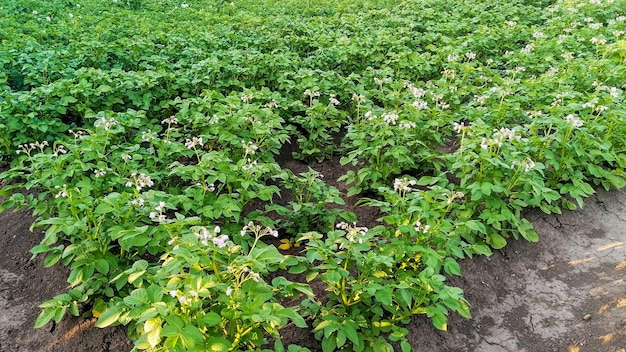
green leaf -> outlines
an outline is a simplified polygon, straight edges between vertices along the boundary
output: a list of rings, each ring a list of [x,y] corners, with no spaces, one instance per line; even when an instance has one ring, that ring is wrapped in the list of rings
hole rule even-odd
[[[202,322],[208,326],[214,326],[218,325],[222,321],[222,317],[218,314],[214,312],[209,312],[203,317]]]
[[[105,93],[106,93],[112,90],[112,87],[108,85],[104,84],[98,86],[97,90],[98,94]]]
[[[224,338],[218,337],[212,337],[207,339],[206,343],[207,349],[203,351],[212,352],[227,352],[231,346],[232,344],[231,342]],[[187,346],[190,347],[196,346],[194,345],[192,346]]]
[[[143,276],[143,274],[147,271],[143,270],[142,271],[130,273],[128,277],[128,283],[133,283]]]
[[[507,242],[505,238],[498,234],[489,234],[487,237],[487,242],[495,249],[500,249],[506,246]]]
[[[388,337],[390,341],[395,341],[393,342],[399,341],[405,338],[407,332],[405,329],[404,331],[401,329],[396,329],[398,330],[393,331]]]
[[[107,260],[103,259],[100,259],[96,262],[95,267],[97,271],[105,275],[109,272],[109,263]]]
[[[105,312],[107,308],[106,304],[101,298],[97,298],[94,303],[93,306],[92,310],[92,314],[95,318],[99,318],[101,316],[103,312]]]
[[[62,96],[59,100],[60,105],[65,106],[70,105],[68,104],[74,103],[78,101],[77,99],[71,96]]]
[[[119,239],[119,243],[121,247],[125,250],[130,251],[134,247],[144,247],[148,243],[149,243],[151,239],[148,235],[144,234],[133,233],[125,236]]]
[[[64,305],[63,307],[57,308],[55,312],[54,318],[55,322],[59,322],[63,317],[65,314],[67,308]]]
[[[315,296],[314,292],[313,291],[310,286],[311,285],[306,284],[294,283],[292,286],[295,290],[302,293],[308,297],[311,298]]]
[[[116,324],[122,312],[121,308],[119,306],[115,305],[106,310],[99,318],[96,324],[96,327],[102,328]]]
[[[412,303],[413,297],[412,293],[410,289],[403,288],[395,291],[399,293],[399,297],[398,295],[397,300],[404,308],[406,308],[410,307]]]
[[[354,186],[350,187],[347,193],[346,197],[351,197],[360,193],[361,193],[362,189],[362,188],[357,186]]]
[[[142,305],[149,304],[149,297],[146,289],[142,288],[139,288],[132,291],[130,295],[124,298],[124,302],[130,305]]]
[[[432,185],[436,184],[441,178],[442,177],[423,176],[417,181],[417,185],[423,186]]]
[[[57,307],[52,307],[48,308],[45,308],[39,315],[36,319],[34,327],[36,328],[40,328],[44,326],[51,320],[54,318],[59,308]]]
[[[286,317],[290,319],[297,327],[301,328],[305,328],[308,326],[302,316],[301,316],[294,310],[290,308],[285,308],[280,310],[277,314],[280,316]]]
[[[203,336],[201,332],[196,326],[192,325],[186,325],[183,330],[182,335],[184,338],[184,342],[187,347],[192,347],[203,342]],[[211,340],[213,340],[216,346],[222,348],[219,346],[226,346],[227,350],[231,345],[230,341],[222,338],[215,338],[207,340],[207,345],[211,346]],[[211,349],[212,347],[210,347],[209,351],[222,351],[222,349]]]
[[[491,195],[491,193],[493,186],[494,185],[489,182],[484,182],[480,184],[480,187],[481,193],[487,196]]]
[[[541,192],[541,194],[548,203],[552,203],[552,202],[561,198],[561,195],[556,191],[552,189],[548,188],[543,188]]]
[[[285,352],[285,348],[281,340],[282,339],[276,339],[274,345],[274,352]]]
[[[406,341],[402,341],[400,345],[401,347],[402,352],[412,352],[413,350],[409,343]]]
[[[383,287],[383,288],[376,291],[376,295],[375,296],[378,301],[387,306],[391,306],[392,303],[393,293],[392,289],[389,287]]]
[[[336,321],[332,320],[324,320],[316,326],[313,330],[313,332],[319,331],[325,329],[331,325],[334,324],[336,324]],[[333,331],[336,330],[335,328]]]
[[[341,348],[346,342],[347,341],[347,337],[344,331],[345,330],[338,330],[336,336],[336,342],[337,348]]]
[[[475,244],[473,245],[472,246],[472,250],[473,249],[475,253],[489,256],[492,255],[492,251],[491,250],[488,246],[480,244]]]
[[[94,213],[96,215],[105,214],[110,212],[114,210],[114,208],[111,204],[104,202],[102,202],[95,208]]]
[[[33,254],[33,258],[38,254],[47,252],[51,250],[49,246],[45,244],[40,244],[35,246],[28,251],[32,254]]]
[[[461,276],[460,266],[457,261],[454,258],[448,257],[444,259],[444,269],[448,274],[457,275]]]
[[[60,251],[54,251],[46,256],[44,262],[44,267],[48,268],[55,264],[61,259],[63,252],[59,250]]]
[[[76,286],[82,282],[84,277],[86,267],[78,267],[78,268],[71,270],[69,275],[67,281],[72,287]]]
[[[337,342],[336,338],[332,337],[327,337],[329,338],[323,338],[322,343],[322,351],[325,352],[334,352],[337,346],[336,342]]]
[[[308,270],[308,268],[306,264],[302,263],[298,263],[298,264],[291,266],[288,271],[291,274],[300,274]]]
[[[466,300],[462,299],[460,299],[459,302],[459,306],[457,310],[456,311],[463,317],[470,319],[472,318],[469,305]]]
[[[447,319],[445,315],[435,306],[431,306],[426,308],[426,312],[427,314],[431,319],[435,327],[440,330],[445,331],[447,330]]]
[[[273,246],[268,246],[261,248],[255,248],[250,255],[255,259],[259,261],[263,262],[267,264],[275,263],[279,263],[285,260],[285,256],[279,252],[277,248]]]
[[[527,240],[531,242],[538,242],[539,240],[539,235],[533,229],[533,225],[528,220],[524,219],[522,219],[521,223],[518,227],[518,229],[523,237]]]
[[[357,331],[357,324],[352,321],[345,321],[342,328],[343,332],[345,333],[348,338],[354,345],[356,347],[360,346],[360,342],[359,335]]]
[[[77,301],[72,301],[69,306],[68,309],[71,315],[72,314],[74,316],[79,316],[80,314],[78,303]]]
[[[162,322],[161,318],[152,318],[147,320],[144,324],[144,333],[146,333],[148,342],[152,348],[156,347],[159,343],[161,339]]]
[[[464,223],[469,228],[473,230],[484,234],[486,233],[486,229],[484,224],[480,221],[476,220],[471,220]]]

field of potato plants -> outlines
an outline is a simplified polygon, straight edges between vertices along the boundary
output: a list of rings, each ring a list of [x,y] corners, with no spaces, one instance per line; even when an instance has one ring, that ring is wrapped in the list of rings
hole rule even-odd
[[[431,0],[233,0],[70,0],[50,1],[0,1],[0,178],[5,181],[1,210],[28,208],[37,216],[33,227],[45,229],[45,237],[30,253],[45,257],[45,266],[69,266],[68,291],[42,303],[37,328],[68,315],[98,317],[97,326],[125,325],[137,351],[310,351],[280,338],[285,328],[312,331],[323,351],[411,351],[406,326],[415,315],[425,315],[442,331],[450,313],[471,317],[462,289],[446,285],[446,276],[461,275],[458,259],[489,254],[514,239],[539,240],[524,212],[535,207],[549,214],[580,207],[595,188],[620,188],[626,184],[626,107],[626,13],[620,0],[513,0],[509,1]],[[338,180],[326,178],[314,166],[332,160],[345,172]],[[285,166],[284,159],[311,165],[309,172],[297,172]],[[358,218],[359,209],[375,207],[381,216],[375,219]]]

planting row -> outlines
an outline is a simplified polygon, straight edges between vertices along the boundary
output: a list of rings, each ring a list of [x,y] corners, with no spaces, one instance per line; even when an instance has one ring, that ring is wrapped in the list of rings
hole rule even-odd
[[[45,257],[45,265],[69,266],[68,291],[43,303],[38,328],[67,314],[98,317],[98,327],[123,324],[139,350],[308,350],[281,340],[282,329],[310,329],[325,350],[380,351],[411,350],[405,326],[415,315],[427,315],[437,328],[445,330],[449,312],[471,317],[461,289],[445,285],[446,275],[461,275],[458,259],[491,253],[513,239],[539,240],[522,212],[535,206],[547,213],[578,208],[596,187],[624,187],[624,86],[626,71],[623,37],[626,18],[612,1],[480,4],[463,1],[326,3],[304,5],[298,2],[189,3],[125,1],[43,4],[21,0],[0,8],[10,31],[0,35],[9,48],[0,55],[0,140],[9,169],[0,178],[11,182],[1,190],[8,197],[0,209],[31,207],[38,218],[33,226],[46,228],[44,238],[31,252]],[[346,172],[339,180],[330,180],[314,169],[317,161],[330,160],[336,155]],[[358,207],[376,207],[381,219],[359,219],[346,203],[349,197],[359,197]],[[302,174],[286,167],[284,153],[292,148],[294,157],[314,167]],[[346,182],[350,189],[342,195],[337,182]]]

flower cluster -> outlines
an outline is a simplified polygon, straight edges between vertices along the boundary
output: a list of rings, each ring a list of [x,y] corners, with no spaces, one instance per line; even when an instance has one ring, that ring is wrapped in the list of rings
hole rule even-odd
[[[107,172],[103,169],[95,169],[94,172],[95,177],[98,178],[105,176]]]
[[[81,130],[75,131],[70,129],[68,132],[69,133],[76,139],[82,138],[85,134],[85,132]]]
[[[271,109],[274,108],[278,108],[280,107],[277,102],[273,99],[271,101],[265,104],[266,106],[267,107]]]
[[[341,230],[346,231],[346,237],[349,242],[357,242],[361,245],[363,242],[363,236],[370,230],[366,227],[359,227],[356,222],[350,223],[345,222],[341,222],[336,225],[336,228]]]
[[[582,120],[574,115],[572,114],[568,114],[565,119],[567,123],[571,125],[576,128],[581,127],[584,125],[583,120]]]
[[[426,95],[426,91],[424,89],[415,87],[414,85],[410,83],[406,83],[405,86],[413,96],[417,99],[424,97]]]
[[[304,93],[304,95],[308,96],[311,99],[315,98],[313,97],[318,97],[320,96],[320,92],[316,91],[311,91],[310,89],[306,89]]]
[[[391,113],[383,113],[382,116],[381,116],[384,122],[391,125],[395,125],[399,117],[397,114]]]
[[[428,108],[428,104],[426,101],[418,100],[416,101],[414,101],[411,105],[419,110],[423,110]]]
[[[134,173],[132,173],[130,179],[125,185],[127,187],[135,187],[137,191],[141,191],[144,187],[150,187],[154,185],[154,183],[151,178],[150,176],[146,175],[143,173],[138,174]]]
[[[409,121],[401,121],[398,126],[403,129],[413,129],[417,127],[417,125],[415,122]]]
[[[249,103],[254,97],[251,93],[245,94],[245,93],[241,95],[241,101],[245,103]]]
[[[592,37],[590,40],[591,43],[594,44],[599,45],[603,45],[607,43],[607,40],[602,38]]]
[[[256,160],[252,160],[251,158],[247,158],[245,163],[241,166],[241,169],[244,171],[249,171],[255,168],[257,165],[258,164]]]
[[[425,234],[426,233],[430,230],[431,226],[426,224],[422,224],[419,220],[417,220],[414,225],[414,230],[419,233],[420,232]]]
[[[520,162],[514,161],[512,164],[512,168],[513,168],[518,165],[521,167],[524,172],[528,172],[535,168],[536,165],[534,161],[530,158],[527,158]]]
[[[174,116],[169,116],[171,117],[166,118],[161,121],[162,124],[167,124],[168,126],[175,125],[179,124],[179,120]]]
[[[157,136],[158,135],[150,130],[147,131],[142,133],[141,137],[142,141],[146,142],[150,142],[156,138]]]
[[[258,146],[256,145],[252,142],[251,141],[247,143],[244,141],[242,141],[242,146],[246,155],[254,155],[258,149]]]
[[[374,77],[374,80],[375,84],[382,87],[384,83],[390,82],[392,80],[388,78],[382,78]]]
[[[204,227],[199,227],[197,231],[193,233],[200,241],[201,244],[208,246],[210,242],[217,246],[218,248],[222,248],[226,246],[228,242],[228,236],[224,235],[219,235],[222,229],[218,226],[215,226],[213,230],[211,231]]]
[[[244,266],[240,268],[239,267],[227,266],[226,269],[227,272],[236,276],[241,275],[237,281],[236,287],[240,286],[242,282],[246,281],[249,278],[256,282],[261,282],[261,276],[249,268]],[[229,286],[225,291],[225,295],[229,296],[233,293],[233,289]]]
[[[186,139],[185,144],[184,144],[186,148],[191,149],[195,149],[196,146],[201,146],[203,145],[203,141],[202,137],[194,137],[191,139]]]
[[[252,220],[246,225],[244,226],[240,232],[241,237],[247,234],[251,234],[258,238],[262,237],[266,235],[269,235],[273,237],[278,237],[279,235],[278,231],[274,229],[268,227],[264,227],[259,224],[255,224]]]
[[[517,135],[516,134],[515,130],[507,128],[501,128],[498,130],[494,129],[494,137],[495,137],[502,140],[507,139],[510,141],[519,141],[521,140],[521,136]]]
[[[196,186],[201,188],[207,191],[211,192],[215,191],[215,183],[205,184],[199,182],[195,184],[197,185]]]
[[[460,123],[454,122],[454,124],[453,124],[455,132],[460,134],[462,133],[470,127],[463,122]]]
[[[508,140],[509,142],[516,141],[521,141],[522,137],[516,134],[515,130],[507,128],[502,128],[498,129],[494,129],[493,138],[482,138],[480,147],[485,150],[491,149],[489,147],[495,146],[498,148],[502,146],[504,141]]]
[[[165,221],[167,218],[165,214],[163,214],[163,210],[165,209],[166,203],[162,201],[160,201],[158,205],[153,209],[157,210],[149,213],[149,218],[160,223]]]
[[[41,141],[43,142],[37,142],[24,144],[20,145],[16,151],[16,154],[20,154],[22,153],[26,154],[30,156],[30,152],[34,150],[35,149],[39,149],[40,152],[43,152],[44,148],[50,144],[46,141]]]
[[[393,187],[394,191],[399,192],[410,192],[414,189],[411,187],[416,185],[416,181],[405,178],[396,178],[394,181]]]
[[[361,94],[357,94],[355,92],[352,96],[352,100],[356,102],[357,104],[365,100],[365,96]]]
[[[55,146],[53,156],[57,157],[60,155],[65,154],[69,151],[66,150],[64,145],[60,144],[59,144]]]
[[[174,298],[177,298],[180,304],[185,304],[190,303],[190,301],[186,296],[182,294],[177,290],[169,290],[169,295]],[[188,293],[190,296],[194,298],[198,296],[198,295],[197,291],[193,290],[189,290]]]
[[[65,183],[62,187],[60,186],[55,186],[55,189],[61,190],[55,195],[55,198],[68,198],[68,193],[67,186]]]
[[[102,127],[105,131],[109,131],[112,127],[118,125],[118,121],[113,118],[108,118],[102,117],[95,122],[95,127]]]
[[[458,199],[459,200],[463,199],[465,196],[466,195],[462,192],[458,191],[452,191],[446,196],[448,197],[447,204],[451,204],[453,202]]]
[[[144,205],[145,201],[143,198],[138,198],[134,199],[129,203],[133,206],[142,207]]]

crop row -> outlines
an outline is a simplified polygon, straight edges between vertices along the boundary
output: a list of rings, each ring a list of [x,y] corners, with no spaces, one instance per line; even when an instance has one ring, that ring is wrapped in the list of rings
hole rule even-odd
[[[450,311],[471,317],[461,289],[445,285],[446,275],[461,275],[457,260],[504,247],[510,239],[539,240],[523,211],[534,206],[548,213],[580,207],[596,187],[624,187],[624,149],[625,18],[613,1],[515,1],[504,4],[465,1],[251,2],[95,1],[81,3],[18,1],[0,7],[4,51],[0,52],[0,145],[3,161],[11,166],[0,177],[12,182],[1,191],[8,197],[0,209],[30,207],[38,218],[33,226],[45,228],[44,240],[30,252],[45,256],[45,266],[60,264],[70,267],[69,291],[43,303],[38,328],[67,314],[98,317],[98,327],[125,324],[138,350],[186,351],[263,349],[274,338],[274,350],[308,350],[281,340],[281,329],[309,328],[325,350],[411,350],[405,326],[416,315],[426,315],[443,331]],[[293,156],[313,167],[338,155],[345,174],[338,180],[326,180],[319,171],[294,172],[283,163],[285,151],[294,149]],[[358,206],[376,207],[381,219],[359,219],[345,202],[359,196]],[[339,181],[350,185],[346,195],[338,190]]]

